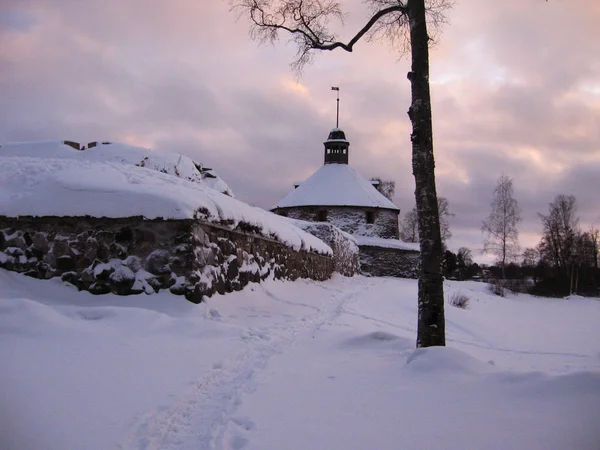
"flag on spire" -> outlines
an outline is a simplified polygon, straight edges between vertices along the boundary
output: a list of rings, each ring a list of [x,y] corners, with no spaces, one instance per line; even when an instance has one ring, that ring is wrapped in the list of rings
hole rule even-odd
[[[339,87],[331,87],[331,90],[339,91]]]

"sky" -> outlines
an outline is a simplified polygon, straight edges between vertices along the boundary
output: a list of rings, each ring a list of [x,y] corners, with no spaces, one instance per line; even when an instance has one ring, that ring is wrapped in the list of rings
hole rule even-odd
[[[248,20],[231,11],[226,0],[0,0],[0,145],[7,142],[64,139],[79,141],[110,140],[185,154],[213,169],[228,183],[240,200],[268,209],[293,188],[293,183],[307,178],[323,164],[323,143],[335,122],[335,95],[330,86],[340,86],[340,124],[350,142],[350,164],[365,177],[377,176],[396,182],[395,202],[403,215],[414,206],[414,182],[411,165],[410,123],[406,112],[410,104],[409,61],[390,45],[380,41],[358,42],[352,54],[340,51],[318,54],[299,79],[290,67],[296,51],[284,34],[277,43],[262,45],[250,38]],[[431,50],[431,85],[438,194],[450,200],[451,250],[469,246],[477,260],[489,263],[491,256],[478,256],[484,242],[480,224],[489,215],[494,185],[503,173],[512,178],[523,219],[519,227],[522,248],[538,244],[542,227],[537,213],[547,213],[549,204],[557,194],[576,195],[582,228],[600,225],[600,4],[597,0],[508,0],[501,2],[457,0]],[[344,27],[334,24],[341,40],[348,40],[368,18],[368,10],[357,0],[342,1],[348,13]]]

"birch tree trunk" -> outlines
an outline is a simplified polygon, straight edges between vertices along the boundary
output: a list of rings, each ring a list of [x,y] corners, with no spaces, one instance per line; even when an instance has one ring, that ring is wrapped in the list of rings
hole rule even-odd
[[[443,280],[441,267],[442,259],[442,247],[434,169],[433,138],[429,81],[429,38],[427,30],[424,0],[408,0],[407,4],[409,20],[412,61],[411,71],[408,75],[411,85],[412,103],[408,112],[412,125],[412,132],[411,136],[413,173],[416,185],[415,196],[418,214],[420,247],[420,271],[418,285],[418,316],[417,347],[445,346],[445,330]]]

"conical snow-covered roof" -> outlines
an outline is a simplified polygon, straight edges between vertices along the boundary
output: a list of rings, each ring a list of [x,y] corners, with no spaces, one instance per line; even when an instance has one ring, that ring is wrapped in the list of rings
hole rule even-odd
[[[277,203],[274,208],[281,208],[305,206],[347,206],[370,207],[400,210],[392,202],[375,189],[371,183],[362,177],[352,168],[346,164],[325,164],[303,183]]]

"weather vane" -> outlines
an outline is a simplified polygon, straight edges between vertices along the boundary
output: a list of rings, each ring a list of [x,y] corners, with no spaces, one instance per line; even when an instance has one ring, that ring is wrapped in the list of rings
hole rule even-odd
[[[339,87],[331,87],[331,90],[337,91],[337,105],[336,122],[336,128],[339,128]]]

